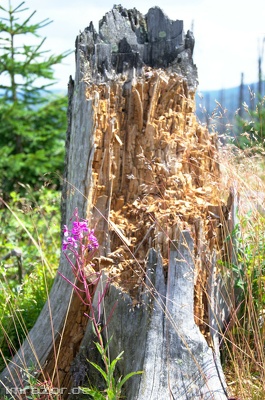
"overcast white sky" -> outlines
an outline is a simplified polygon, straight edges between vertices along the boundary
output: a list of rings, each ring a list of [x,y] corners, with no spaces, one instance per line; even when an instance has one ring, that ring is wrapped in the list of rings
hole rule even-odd
[[[193,21],[195,40],[194,61],[198,68],[199,80],[199,91],[233,87],[239,85],[242,71],[244,74],[245,83],[251,83],[257,80],[258,71],[257,60],[265,34],[265,0],[145,0],[125,0],[121,1],[103,0],[26,0],[25,5],[32,11],[36,10],[36,20],[40,21],[45,18],[49,18],[53,20],[52,24],[40,30],[40,34],[47,37],[46,46],[54,53],[59,53],[69,49],[74,49],[76,36],[87,27],[92,19],[97,30],[98,22],[106,12],[110,11],[115,3],[127,8],[136,8],[144,14],[153,6],[158,6],[163,9],[170,19],[179,19],[184,21],[185,32],[191,28]],[[64,61],[64,65],[56,69],[56,76],[59,81],[57,87],[66,88],[69,75],[75,76],[74,53]],[[22,0],[12,0],[13,6],[18,5]],[[0,0],[3,5],[9,2],[6,0]],[[265,60],[262,66],[265,72]]]

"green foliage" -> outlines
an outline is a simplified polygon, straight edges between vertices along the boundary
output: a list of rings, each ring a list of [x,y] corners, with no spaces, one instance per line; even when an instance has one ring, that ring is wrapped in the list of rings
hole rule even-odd
[[[52,22],[47,19],[38,23],[30,23],[35,11],[22,20],[21,14],[28,10],[22,7],[24,2],[13,8],[10,0],[6,7],[0,5],[0,55],[1,59],[0,72],[2,79],[0,86],[0,189],[5,195],[14,190],[22,190],[18,186],[18,182],[27,183],[38,188],[43,184],[43,175],[49,173],[61,173],[63,166],[64,140],[66,128],[66,113],[67,101],[66,97],[55,97],[47,94],[47,90],[54,82],[53,66],[61,62],[70,52],[47,56],[45,51],[41,50],[45,39],[41,39],[38,44],[28,44],[28,36],[32,37],[33,43],[39,37],[38,30]],[[58,178],[54,181],[58,185]]]
[[[241,321],[245,323],[248,323],[246,316],[245,309],[249,303],[250,299],[254,309],[252,310],[256,316],[261,316],[265,307],[265,238],[264,234],[265,224],[265,218],[260,215],[253,224],[253,218],[250,212],[246,215],[240,217],[240,223],[236,225],[231,235],[226,239],[230,240],[232,238],[237,257],[237,264],[227,263],[225,265],[227,274],[231,269],[235,287],[235,291],[237,295],[237,303],[241,304],[240,310],[238,312],[238,316]],[[240,318],[244,315],[243,319]]]
[[[99,333],[99,342],[95,342],[97,349],[100,354],[105,366],[105,370],[95,363],[89,361],[92,366],[101,374],[105,382],[106,387],[103,393],[96,388],[80,388],[84,394],[89,394],[93,399],[98,400],[117,400],[121,398],[121,394],[123,385],[132,377],[138,374],[142,374],[143,371],[132,372],[128,374],[124,377],[120,377],[116,380],[114,375],[117,363],[122,359],[123,352],[121,352],[112,362],[109,358],[108,354],[108,350],[111,339],[107,342],[104,348],[101,333]]]
[[[265,306],[265,238],[264,234],[265,226],[265,219],[263,215],[257,211],[253,210],[244,215],[239,215],[239,224],[233,233],[233,238],[237,252],[238,262],[236,265],[228,265],[227,274],[232,270],[235,284],[235,293],[239,293],[236,306],[224,338],[225,344],[222,350],[225,372],[232,382],[236,389],[236,393],[244,398],[259,399],[264,398],[264,377],[265,371],[264,367],[265,363],[264,352],[265,324],[264,312]]]
[[[21,18],[21,13],[27,11],[27,8],[22,8],[25,2],[21,3],[13,9],[10,1],[6,1],[7,7],[1,5],[0,9],[2,13],[0,17],[0,26],[1,36],[0,40],[1,60],[0,72],[5,77],[7,82],[1,85],[0,87],[4,92],[5,99],[8,103],[21,102],[28,108],[47,102],[42,91],[47,89],[53,82],[43,83],[43,79],[49,81],[54,80],[54,76],[52,67],[62,61],[69,53],[69,51],[59,55],[51,55],[48,57],[44,57],[47,52],[41,50],[46,38],[40,40],[38,44],[29,44],[26,36],[31,35],[35,37],[39,37],[38,30],[51,23],[49,18],[37,23],[30,23],[36,11],[32,13],[24,19]],[[19,40],[19,45],[16,44],[16,40]]]
[[[36,193],[29,192],[28,198],[22,197],[14,192],[11,193],[11,199],[7,207],[0,209],[0,224],[1,228],[0,243],[0,257],[2,261],[0,267],[0,345],[5,357],[9,357],[17,349],[28,331],[34,324],[47,298],[47,294],[52,284],[59,261],[60,249],[60,218],[59,208],[60,194],[44,187]],[[14,249],[19,249],[22,254],[22,262],[23,282],[19,282],[17,263],[16,257],[5,258]],[[4,367],[3,360],[0,360],[0,369]]]
[[[252,225],[252,230],[245,230],[245,234],[239,242],[240,250],[238,253],[239,264],[244,265],[245,274],[244,289],[246,302],[249,295],[251,295],[253,301],[258,315],[263,312],[265,305],[265,235],[264,237],[265,220],[261,215],[257,222]],[[241,224],[247,226],[247,217],[242,218]]]
[[[59,185],[59,179],[56,174],[61,174],[63,169],[64,151],[66,124],[66,115],[67,99],[63,97],[51,100],[44,106],[36,110],[26,110],[18,105],[14,107],[7,105],[1,107],[1,100],[0,103],[0,167],[1,177],[0,186],[3,193],[8,193],[14,189],[21,191],[21,187],[18,182],[27,183],[37,188],[41,187],[45,178],[45,174],[55,174],[50,178],[54,184]]]
[[[260,146],[260,150],[264,150],[265,146],[265,109],[264,105],[265,101],[265,97],[259,100],[254,110],[249,109],[247,105],[244,103],[245,117],[243,118],[238,118],[238,128],[241,134],[238,138],[238,144],[240,148],[253,148],[257,150]]]

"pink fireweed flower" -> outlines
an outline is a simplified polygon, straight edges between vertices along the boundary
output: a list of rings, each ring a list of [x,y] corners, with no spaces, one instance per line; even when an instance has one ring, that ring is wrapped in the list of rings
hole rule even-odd
[[[77,208],[74,213],[75,221],[72,222],[72,228],[69,232],[68,226],[64,225],[63,231],[65,239],[64,238],[62,249],[64,251],[68,250],[73,251],[79,247],[82,254],[87,248],[89,252],[98,248],[99,246],[97,239],[94,234],[94,230],[88,228],[88,220],[79,220]]]
[[[93,248],[91,249],[95,249],[99,247],[98,241],[94,234],[94,229],[90,230],[89,229],[88,238],[89,242],[88,247],[90,250],[89,246]]]
[[[65,237],[68,237],[69,235],[68,227],[65,225],[64,224],[63,232]]]
[[[63,241],[63,251],[67,250],[68,248],[68,246],[75,247],[73,248],[77,248],[77,244],[76,240],[73,237],[69,236],[71,237],[67,237],[67,239]]]
[[[82,240],[84,236],[84,233],[89,231],[87,224],[87,221],[75,221],[74,220],[73,225],[71,232],[73,237],[77,240]]]

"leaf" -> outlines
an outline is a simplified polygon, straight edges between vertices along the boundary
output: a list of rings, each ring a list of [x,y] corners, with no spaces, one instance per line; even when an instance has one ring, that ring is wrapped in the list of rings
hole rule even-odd
[[[117,400],[120,398],[116,395],[119,395],[119,392],[118,394],[116,390],[114,387],[114,391],[112,388],[108,388],[106,391],[107,395],[107,400]]]
[[[105,400],[105,396],[97,389],[84,388],[80,387],[80,389],[84,394],[88,394],[96,400]]]
[[[108,381],[108,377],[106,373],[100,366],[93,362],[89,361],[89,362],[94,368],[98,370],[105,380],[107,383]]]
[[[113,336],[113,334],[107,342],[104,349],[105,353],[106,353],[111,341],[112,341]]]
[[[111,362],[109,370],[110,370],[109,373],[109,377],[111,373],[111,377],[112,376],[115,369],[116,365],[119,360],[121,360],[121,355],[125,352],[123,351]]]
[[[126,375],[117,385],[117,390],[119,390],[120,391],[122,387],[126,382],[127,380],[136,375],[142,374],[145,371],[138,371],[136,372],[132,372]]]
[[[103,355],[105,354],[105,349],[101,347],[101,346],[98,342],[94,342],[94,343],[96,346],[100,354]]]

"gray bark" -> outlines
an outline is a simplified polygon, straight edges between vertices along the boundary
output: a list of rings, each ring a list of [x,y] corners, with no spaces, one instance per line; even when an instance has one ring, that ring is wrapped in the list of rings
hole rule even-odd
[[[107,335],[106,340],[111,337],[110,355],[113,360],[121,351],[125,350],[123,360],[119,362],[119,374],[124,376],[128,373],[134,371],[143,371],[142,375],[133,377],[126,386],[126,400],[141,400],[148,399],[157,400],[176,399],[180,400],[193,399],[213,399],[220,400],[227,399],[226,385],[218,353],[208,346],[207,342],[194,321],[193,299],[194,295],[194,275],[193,242],[188,231],[183,231],[180,235],[179,240],[172,242],[170,256],[168,277],[166,283],[161,256],[154,249],[150,249],[147,259],[147,267],[146,286],[137,307],[133,306],[132,299],[112,284],[105,299],[105,314],[109,316],[116,305],[115,311],[107,327]],[[76,378],[82,380],[78,366],[85,359],[99,363],[97,353],[90,347],[95,339],[91,327],[89,327],[81,345],[76,367]],[[92,367],[84,372],[100,387],[101,382],[95,375]],[[98,292],[102,292],[107,281],[107,277],[103,276],[103,285],[99,285]],[[100,320],[104,323],[103,311]],[[215,297],[214,302],[221,300]],[[94,306],[97,312],[96,300]],[[99,298],[96,292],[95,299]]]

